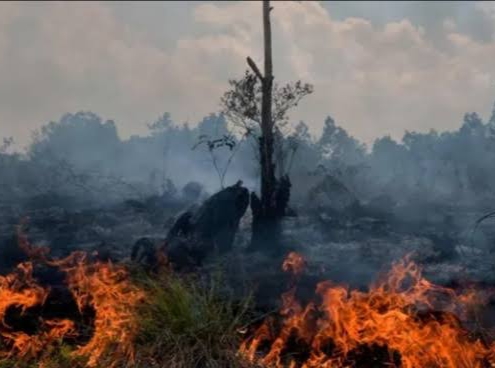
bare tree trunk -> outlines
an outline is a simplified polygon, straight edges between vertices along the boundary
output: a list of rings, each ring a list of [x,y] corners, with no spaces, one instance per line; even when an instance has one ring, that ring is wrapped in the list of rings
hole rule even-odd
[[[252,60],[248,57],[248,63],[256,74],[261,79],[262,85],[261,132],[261,136],[259,140],[261,175],[261,198],[260,200],[254,192],[251,196],[251,207],[253,215],[251,247],[252,250],[276,251],[279,249],[280,227],[279,221],[281,216],[280,207],[276,197],[278,197],[276,192],[277,182],[275,175],[274,152],[274,123],[272,119],[272,104],[273,74],[271,33],[270,13],[271,9],[269,0],[263,0],[263,7],[264,54],[264,75],[262,75]]]
[[[261,199],[262,211],[265,215],[269,215],[273,206],[272,202],[275,180],[275,166],[273,162],[273,146],[274,140],[272,116],[272,97],[273,75],[271,36],[270,11],[270,5],[269,0],[263,0],[263,19],[264,41],[264,76],[262,86],[261,128],[262,134],[260,138],[261,175]]]

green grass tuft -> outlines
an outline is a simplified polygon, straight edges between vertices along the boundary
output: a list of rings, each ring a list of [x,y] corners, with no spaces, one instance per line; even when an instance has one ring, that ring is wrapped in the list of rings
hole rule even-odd
[[[246,323],[252,300],[248,296],[242,302],[234,302],[233,298],[221,292],[221,277],[215,277],[211,280],[202,282],[190,277],[165,273],[157,278],[143,277],[140,281],[150,298],[141,310],[141,329],[137,343],[138,361],[137,367],[141,368],[148,367],[152,364],[157,367],[184,368],[199,367],[206,368],[229,367],[234,368],[247,366],[238,358],[237,351],[242,337],[239,333],[239,327]]]

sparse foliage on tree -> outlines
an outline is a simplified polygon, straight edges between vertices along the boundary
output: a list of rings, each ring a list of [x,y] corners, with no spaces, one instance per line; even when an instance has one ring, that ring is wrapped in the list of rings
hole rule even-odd
[[[284,135],[288,121],[288,113],[290,109],[298,105],[302,98],[313,92],[312,85],[299,81],[282,85],[274,82],[272,56],[272,43],[270,13],[273,9],[269,1],[265,0],[262,4],[263,9],[264,69],[262,73],[252,58],[247,57],[247,62],[250,69],[245,72],[244,77],[238,80],[230,80],[230,88],[224,95],[221,100],[224,115],[234,126],[242,128],[245,135],[253,138],[257,147],[261,178],[260,189],[260,198],[254,191],[251,196],[251,207],[253,214],[253,223],[252,248],[267,248],[262,244],[278,243],[278,225],[280,218],[284,213],[289,200],[291,183],[286,171],[287,155],[293,154],[287,159],[290,163],[297,149],[293,142],[289,141],[287,147],[283,147],[285,142]]]
[[[229,80],[230,89],[224,94],[221,100],[222,111],[226,118],[236,126],[245,130],[251,136],[258,139],[261,133],[260,127],[262,119],[261,113],[262,109],[262,83],[258,77],[252,72],[246,70],[245,75],[240,80]],[[271,126],[282,131],[287,127],[289,120],[288,113],[293,107],[297,106],[302,99],[313,92],[313,85],[299,81],[280,86],[274,83],[272,94],[273,108]]]
[[[238,151],[244,139],[244,135],[239,142],[232,134],[226,134],[219,138],[214,138],[205,134],[200,135],[197,143],[193,146],[193,150],[203,145],[206,148],[210,156],[211,161],[218,176],[220,182],[221,188],[224,188],[225,180],[226,175],[234,157]],[[229,152],[226,162],[222,165],[219,161],[220,161],[216,151],[223,148],[228,150]]]

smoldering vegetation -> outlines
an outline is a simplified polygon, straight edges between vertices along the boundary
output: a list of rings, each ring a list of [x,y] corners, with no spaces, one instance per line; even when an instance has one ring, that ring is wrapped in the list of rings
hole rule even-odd
[[[286,135],[277,138],[276,166],[290,175],[292,185],[289,211],[283,222],[284,252],[296,250],[309,258],[308,285],[314,285],[314,280],[329,279],[362,288],[394,260],[410,253],[425,267],[428,278],[446,285],[468,280],[487,283],[495,282],[492,264],[494,235],[489,218],[474,229],[475,220],[494,209],[495,115],[485,122],[475,113],[467,113],[455,131],[420,133],[407,131],[400,142],[384,136],[368,147],[350,135],[330,117],[326,119],[322,135],[313,137],[304,121],[298,124]],[[135,243],[133,258],[138,262],[153,263],[150,249],[160,248],[178,219],[194,207],[203,218],[216,211],[201,205],[223,186],[241,185],[252,191],[257,190],[259,178],[256,147],[250,139],[232,135],[225,119],[220,115],[210,115],[193,127],[174,122],[167,113],[149,125],[149,134],[121,140],[114,122],[104,120],[89,111],[64,115],[59,121],[47,124],[33,135],[33,140],[25,152],[13,152],[10,139],[5,139],[0,154],[0,215],[1,269],[8,269],[24,257],[16,248],[15,228],[24,218],[26,230],[33,242],[50,246],[54,255],[63,256],[76,249],[98,251],[101,258],[118,260],[131,257]],[[239,221],[239,231],[234,231],[233,246],[222,253],[206,252],[200,267],[205,270],[221,267],[234,289],[256,288],[258,300],[269,306],[277,302],[279,293],[286,287],[285,276],[279,272],[282,257],[245,251],[249,242],[251,221],[249,208]],[[234,142],[215,149],[200,142]]]

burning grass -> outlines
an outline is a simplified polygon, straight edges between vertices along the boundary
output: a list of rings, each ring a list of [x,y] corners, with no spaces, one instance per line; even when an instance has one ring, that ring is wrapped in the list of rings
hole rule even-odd
[[[19,367],[37,363],[40,367],[47,368],[53,366],[57,360],[69,361],[89,367],[95,367],[102,364],[113,367],[123,362],[132,362],[134,358],[134,341],[137,328],[137,306],[144,298],[144,293],[131,283],[127,273],[123,266],[89,260],[84,252],[77,252],[62,260],[45,259],[43,267],[54,268],[65,275],[64,283],[68,294],[58,293],[64,297],[57,301],[53,300],[53,288],[48,285],[41,285],[33,275],[34,264],[30,262],[22,263],[10,274],[0,277],[0,327],[1,347],[0,356],[4,365],[14,362]],[[57,312],[61,312],[65,309],[74,309],[68,313],[74,318],[50,316],[56,310],[49,301],[62,303]]]
[[[54,259],[50,257],[48,248],[32,246],[19,229],[18,235],[20,247],[32,260],[20,264],[9,274],[0,277],[0,363],[7,367],[25,367],[38,366],[42,368],[56,368],[65,366],[69,363],[74,367],[95,367],[103,365],[110,367],[115,367],[133,361],[135,356],[134,341],[138,328],[137,307],[145,298],[145,294],[132,281],[124,266],[94,259],[84,252],[75,252],[63,259]],[[45,275],[45,282],[38,280],[41,275]]]
[[[288,291],[282,295],[282,307],[278,314],[270,316],[255,326],[251,317],[253,309],[249,298],[239,302],[225,292],[220,278],[214,277],[207,280],[194,275],[178,275],[167,269],[151,274],[133,266],[99,261],[82,252],[75,252],[63,259],[51,259],[47,249],[34,247],[20,236],[21,247],[33,260],[19,264],[10,274],[0,276],[0,368],[152,368],[224,368],[266,367],[287,368],[372,368],[391,367],[414,368],[483,368],[495,366],[495,341],[469,325],[475,319],[477,309],[493,295],[492,291],[469,288],[452,289],[433,284],[424,278],[419,267],[407,258],[399,262],[366,291],[353,290],[327,281],[317,284],[315,301],[303,305],[297,299],[297,284],[307,262],[298,253],[290,253],[282,265],[282,269],[294,275]],[[37,277],[47,271],[51,276],[51,283]]]
[[[131,368],[167,367],[174,368],[199,367],[245,367],[249,364],[238,359],[237,349],[241,341],[238,328],[245,323],[250,304],[248,298],[240,303],[234,303],[231,298],[220,292],[220,279],[202,281],[192,276],[179,276],[166,269],[158,274],[149,274],[132,266],[100,261],[83,252],[75,252],[63,259],[51,259],[47,248],[33,246],[20,234],[20,246],[30,256],[31,261],[19,264],[11,273],[0,277],[0,368],[65,368],[69,366],[73,368]],[[50,275],[48,284],[40,281],[37,276],[44,273]]]
[[[318,284],[316,290],[319,301],[302,306],[296,298],[296,286],[292,286],[282,297],[282,307],[278,318],[267,318],[241,346],[240,350],[247,360],[268,367],[334,368],[355,367],[452,368],[479,368],[495,366],[495,344],[474,334],[467,328],[468,322],[472,320],[477,306],[484,303],[487,294],[470,289],[458,291],[433,284],[423,278],[420,267],[406,259],[395,264],[389,273],[372,285],[367,292],[355,290],[326,281]],[[283,264],[284,270],[293,272],[295,276],[300,275],[302,260],[292,253]]]

